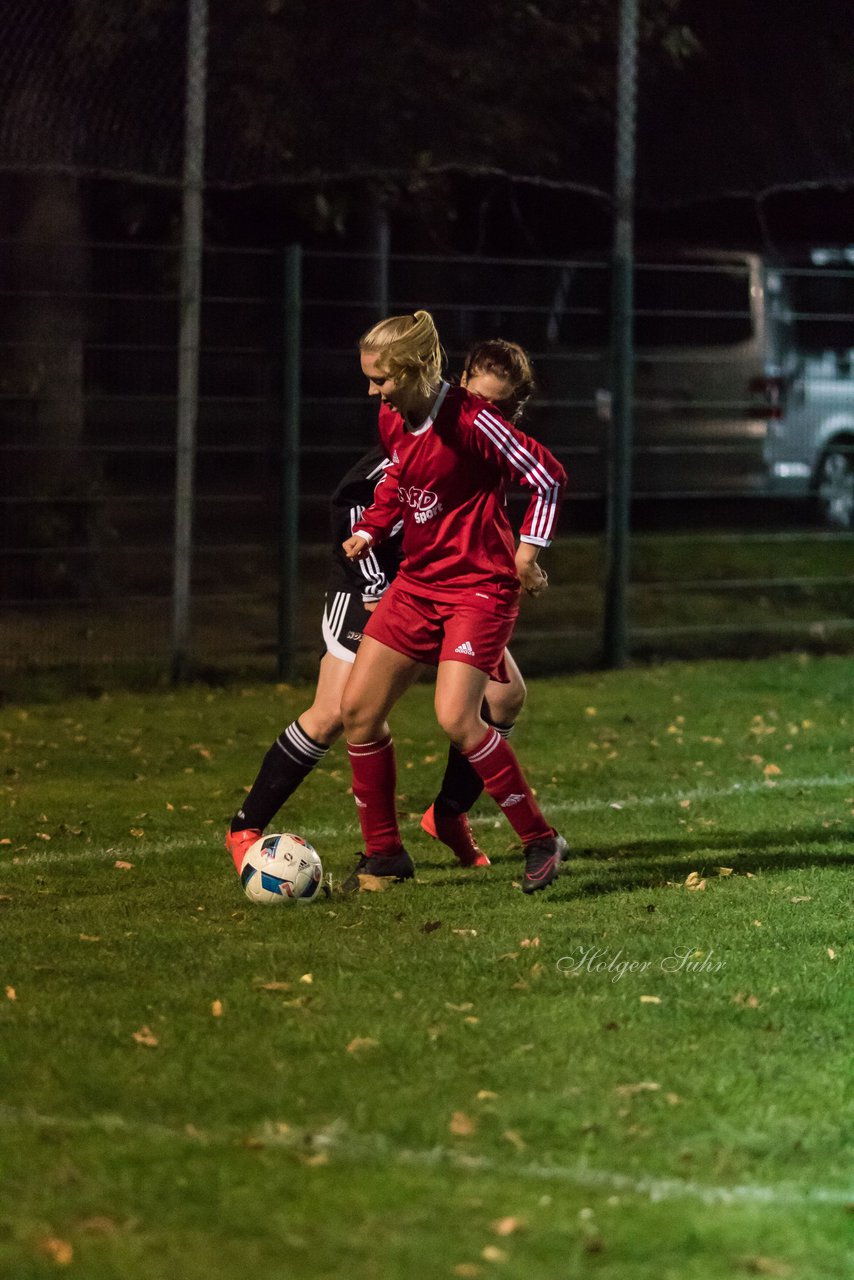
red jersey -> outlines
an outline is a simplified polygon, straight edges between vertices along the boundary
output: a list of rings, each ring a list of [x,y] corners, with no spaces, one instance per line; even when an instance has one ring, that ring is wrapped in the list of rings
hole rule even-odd
[[[397,580],[404,590],[439,601],[453,602],[474,588],[489,588],[492,596],[510,603],[521,590],[515,566],[515,541],[506,510],[505,486],[509,481],[534,490],[521,527],[520,540],[547,547],[554,531],[566,477],[561,465],[548,450],[503,419],[490,402],[444,382],[425,424],[409,430],[399,412],[384,404],[379,411],[379,432],[391,464],[375,489],[374,501],[352,531],[381,542],[403,515],[403,560]]]

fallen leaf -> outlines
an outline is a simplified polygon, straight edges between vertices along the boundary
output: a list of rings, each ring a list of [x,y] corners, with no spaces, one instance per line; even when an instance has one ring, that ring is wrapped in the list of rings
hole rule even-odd
[[[138,828],[130,828],[129,834],[135,838],[140,838],[144,837],[145,833],[144,829]]]
[[[303,1155],[301,1163],[309,1167],[315,1167],[325,1165],[329,1163],[329,1157],[328,1153],[320,1151],[309,1155]]]
[[[462,1111],[455,1111],[452,1116],[448,1126],[449,1132],[455,1136],[464,1137],[472,1136],[476,1130],[476,1123],[472,1118]]]
[[[357,1053],[378,1047],[379,1042],[371,1037],[355,1037],[347,1046],[347,1053]]]
[[[699,872],[693,871],[686,877],[684,884],[689,891],[696,891],[705,890],[706,884],[706,880],[700,877]]]
[[[309,985],[313,984],[313,977],[312,973],[306,973],[300,976],[299,982],[304,984]]]
[[[507,952],[509,953],[504,953],[498,957],[500,961],[501,960],[510,959],[515,959],[519,957],[519,952]]]
[[[15,1002],[17,999],[16,991],[14,987],[8,984],[5,989],[5,994],[7,999],[11,1002]]]
[[[370,874],[359,874],[357,877],[359,884],[359,892],[382,892],[395,882],[393,877],[381,877]]]
[[[811,896],[794,896],[789,899],[790,903],[796,904],[798,903],[811,901],[812,900]]]
[[[516,1130],[508,1130],[503,1133],[502,1137],[508,1142],[515,1147],[516,1151],[521,1151],[525,1149],[527,1145],[521,1135]]]
[[[760,1007],[760,1003],[758,999],[755,995],[747,995],[742,992],[738,992],[731,998],[731,1002],[743,1007],[756,1008]]]
[[[679,807],[684,808],[682,809],[687,809],[691,807],[691,799],[684,799],[679,802]]]
[[[101,939],[100,935],[96,935],[80,934],[78,939],[82,942],[99,942]]]
[[[832,948],[827,948],[826,952],[828,956],[831,960],[835,960],[837,958],[835,950]]]
[[[508,1256],[506,1251],[494,1245],[486,1245],[481,1252],[481,1256],[484,1260],[492,1262],[505,1262]]]
[[[769,777],[781,775],[782,771],[780,767],[772,763],[770,763],[764,766],[763,772],[764,776]]]
[[[113,866],[117,869],[127,870],[133,868],[133,864],[129,862],[122,860],[116,860]]]
[[[148,1026],[142,1026],[139,1030],[132,1033],[132,1038],[139,1044],[148,1047],[156,1047],[159,1043],[156,1037]]]
[[[727,877],[732,875],[734,869],[730,867],[718,867],[717,872],[720,877]]]
[[[480,1264],[463,1262],[455,1265],[453,1269],[454,1275],[465,1278],[468,1280],[474,1280],[483,1275],[484,1269]]]
[[[467,928],[456,928],[451,931],[455,934],[460,936],[475,937],[477,936],[477,932],[475,929]]]
[[[483,1089],[478,1091],[477,1096],[476,1094],[478,1100],[488,1100],[495,1099],[499,1096],[496,1092],[489,1090]]]
[[[620,1096],[625,1097],[634,1095],[643,1092],[658,1091],[661,1087],[659,1083],[650,1081],[642,1081],[635,1083],[615,1086],[614,1092]]]
[[[462,1013],[467,1012],[474,1008],[473,1002],[467,1002],[459,1005],[446,1002],[446,1008],[453,1011]]]
[[[273,991],[286,991],[291,989],[293,984],[288,981],[274,981],[261,983],[256,980],[255,986],[258,990]]]
[[[652,1004],[661,1004],[661,998],[655,995],[642,995],[638,998],[641,1003]]]
[[[489,1225],[492,1232],[500,1237],[506,1237],[525,1227],[525,1221],[514,1216],[507,1216],[496,1220]]]
[[[531,939],[526,938],[520,941],[520,945],[522,948],[539,947],[540,943],[539,937],[538,936]]]
[[[39,1251],[57,1265],[66,1266],[71,1264],[74,1254],[72,1245],[68,1242],[56,1237],[46,1237],[39,1241]]]
[[[92,1234],[109,1235],[117,1234],[121,1229],[120,1225],[114,1220],[105,1216],[97,1215],[80,1221],[77,1225],[78,1229]]]
[[[222,1003],[218,998],[211,1003],[211,1013],[213,1017],[218,1018],[222,1016],[223,1012],[223,1007]]]
[[[776,1277],[782,1280],[792,1274],[792,1267],[788,1264],[777,1259],[765,1256],[753,1256],[742,1259],[743,1264],[747,1270],[753,1274]]]
[[[467,1015],[464,1019],[465,1022],[470,1025],[475,1025],[479,1023],[479,1017],[472,1015]]]

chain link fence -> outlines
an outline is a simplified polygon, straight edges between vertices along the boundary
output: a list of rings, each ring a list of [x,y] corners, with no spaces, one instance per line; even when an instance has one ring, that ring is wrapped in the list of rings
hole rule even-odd
[[[374,439],[375,409],[365,394],[355,353],[358,336],[384,310],[432,309],[446,348],[450,374],[459,373],[467,347],[495,334],[522,342],[531,352],[539,384],[526,425],[561,458],[571,479],[560,537],[547,556],[553,587],[543,601],[526,602],[515,645],[529,670],[556,670],[595,661],[602,645],[603,521],[609,431],[607,394],[608,265],[600,262],[305,253],[297,290],[286,291],[283,253],[222,248],[205,252],[192,559],[192,661],[194,668],[275,673],[282,661],[281,592],[289,601],[294,670],[308,674],[314,666],[327,556],[327,500],[337,478]],[[801,644],[838,647],[850,643],[854,556],[854,373],[851,344],[854,274],[845,264],[784,268],[753,255],[703,255],[638,265],[636,289],[635,523],[629,636],[634,655],[741,652]],[[175,247],[85,243],[59,247],[0,243],[0,279],[8,322],[0,350],[0,604],[0,666],[7,674],[58,667],[169,670],[175,486],[179,251]],[[287,338],[299,325],[299,478],[289,476],[285,396]],[[297,563],[298,582],[281,580],[281,565]],[[283,555],[284,539],[297,539],[298,557]],[[298,513],[285,509],[298,491]]]

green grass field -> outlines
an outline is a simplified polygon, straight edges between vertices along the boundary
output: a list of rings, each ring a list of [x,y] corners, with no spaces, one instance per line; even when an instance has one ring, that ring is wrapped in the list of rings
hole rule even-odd
[[[850,1276],[851,1041],[850,888],[854,824],[852,660],[795,656],[758,662],[686,664],[534,682],[515,744],[544,805],[573,846],[564,874],[549,892],[525,898],[514,884],[521,862],[509,831],[485,799],[476,808],[478,837],[495,861],[487,872],[461,871],[416,825],[439,780],[444,754],[426,685],[416,688],[394,714],[406,839],[418,867],[417,883],[296,909],[251,907],[242,894],[221,837],[270,740],[307,702],[306,688],[203,688],[5,707],[0,718],[4,803],[0,825],[0,1276],[26,1280],[63,1273],[88,1280],[331,1277],[377,1280],[465,1276],[515,1280],[713,1280],[754,1275],[829,1280]],[[283,813],[281,825],[314,840],[334,881],[350,870],[359,843],[345,754],[339,746]]]

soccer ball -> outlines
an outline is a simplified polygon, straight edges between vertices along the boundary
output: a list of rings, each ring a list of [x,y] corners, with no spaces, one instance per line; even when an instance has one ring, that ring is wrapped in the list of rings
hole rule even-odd
[[[290,833],[266,835],[249,846],[241,864],[240,879],[247,897],[254,903],[300,905],[312,902],[320,893],[322,882],[322,866],[320,858],[315,849],[301,837]]]

